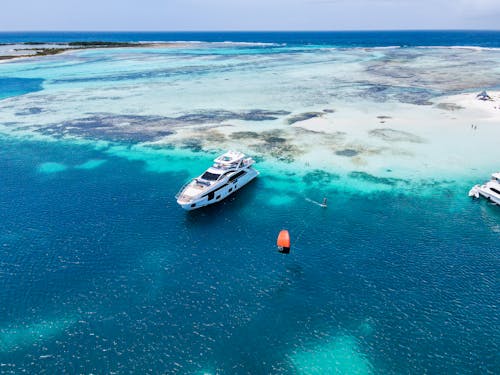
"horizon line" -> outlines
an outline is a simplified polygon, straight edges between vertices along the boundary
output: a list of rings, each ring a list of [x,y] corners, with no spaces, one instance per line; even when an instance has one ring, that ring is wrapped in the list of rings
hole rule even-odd
[[[291,29],[269,30],[264,29],[246,30],[237,30],[233,29],[223,30],[144,30],[128,30],[124,29],[108,30],[47,30],[0,30],[0,33],[36,33],[51,32],[55,33],[64,32],[84,33],[85,32],[108,33],[124,33],[128,32],[145,33],[219,33],[223,32],[232,33],[258,33],[265,32],[270,33],[291,32],[312,32],[310,33],[319,32],[401,32],[436,32],[440,31],[457,32],[463,31],[492,32],[500,32],[500,29],[489,29],[491,28],[479,29],[466,28],[460,29],[451,28],[449,29],[320,29],[316,30],[312,29]]]

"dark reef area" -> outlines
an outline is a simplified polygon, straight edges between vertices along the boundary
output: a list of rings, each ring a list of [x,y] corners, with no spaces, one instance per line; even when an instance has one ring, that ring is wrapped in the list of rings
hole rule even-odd
[[[381,184],[385,185],[394,186],[401,183],[405,183],[406,181],[402,179],[396,178],[394,178],[378,177],[365,172],[358,171],[354,171],[350,173],[349,172],[349,177],[356,179],[362,180],[368,182],[377,184]]]
[[[305,184],[310,185],[314,184],[325,185],[329,184],[334,181],[339,179],[340,177],[339,175],[327,172],[323,170],[319,169],[316,169],[312,171],[305,174],[302,179]]]
[[[405,131],[397,130],[389,128],[381,128],[379,129],[373,129],[368,132],[370,136],[376,137],[381,139],[385,141],[394,142],[402,142],[419,143],[423,143],[426,141],[421,137],[416,135]]]
[[[335,152],[335,154],[339,156],[352,157],[359,155],[359,151],[352,149],[343,149],[345,150],[340,150]]]
[[[104,139],[114,141],[143,142],[155,140],[172,134],[176,128],[195,125],[217,125],[229,120],[257,121],[275,120],[290,113],[286,111],[274,111],[258,109],[248,111],[234,112],[222,110],[199,111],[174,117],[135,115],[117,115],[105,113],[89,113],[88,117],[67,121],[42,127],[37,131],[49,135],[68,135],[79,136],[91,139]],[[240,132],[240,134],[233,132],[232,138],[260,138],[270,147],[282,144],[287,140],[278,137],[275,133],[264,132],[259,135],[255,133]],[[224,136],[220,133],[209,132],[205,131],[205,135],[214,141],[223,140]],[[34,114],[39,110],[34,108],[18,113],[19,116]],[[200,148],[200,144],[194,148]]]

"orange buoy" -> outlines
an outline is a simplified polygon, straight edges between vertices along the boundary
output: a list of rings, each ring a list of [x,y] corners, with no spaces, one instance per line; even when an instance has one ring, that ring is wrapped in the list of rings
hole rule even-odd
[[[278,236],[277,241],[277,245],[280,253],[288,254],[290,251],[290,236],[288,231],[286,230],[281,230]]]

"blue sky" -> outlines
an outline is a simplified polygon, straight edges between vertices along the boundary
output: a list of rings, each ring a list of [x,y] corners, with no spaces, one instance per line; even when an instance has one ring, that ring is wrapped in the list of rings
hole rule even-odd
[[[500,29],[500,0],[139,0],[4,0],[1,5],[0,20],[0,31],[29,30],[143,30],[147,31],[162,30],[334,30],[395,29]]]

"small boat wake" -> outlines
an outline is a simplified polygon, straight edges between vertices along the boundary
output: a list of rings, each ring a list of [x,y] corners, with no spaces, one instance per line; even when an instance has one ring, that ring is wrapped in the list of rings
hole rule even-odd
[[[305,198],[305,200],[309,202],[317,205],[321,207],[326,208],[327,206],[327,199],[325,198],[324,197],[323,202],[318,202],[309,198]]]

